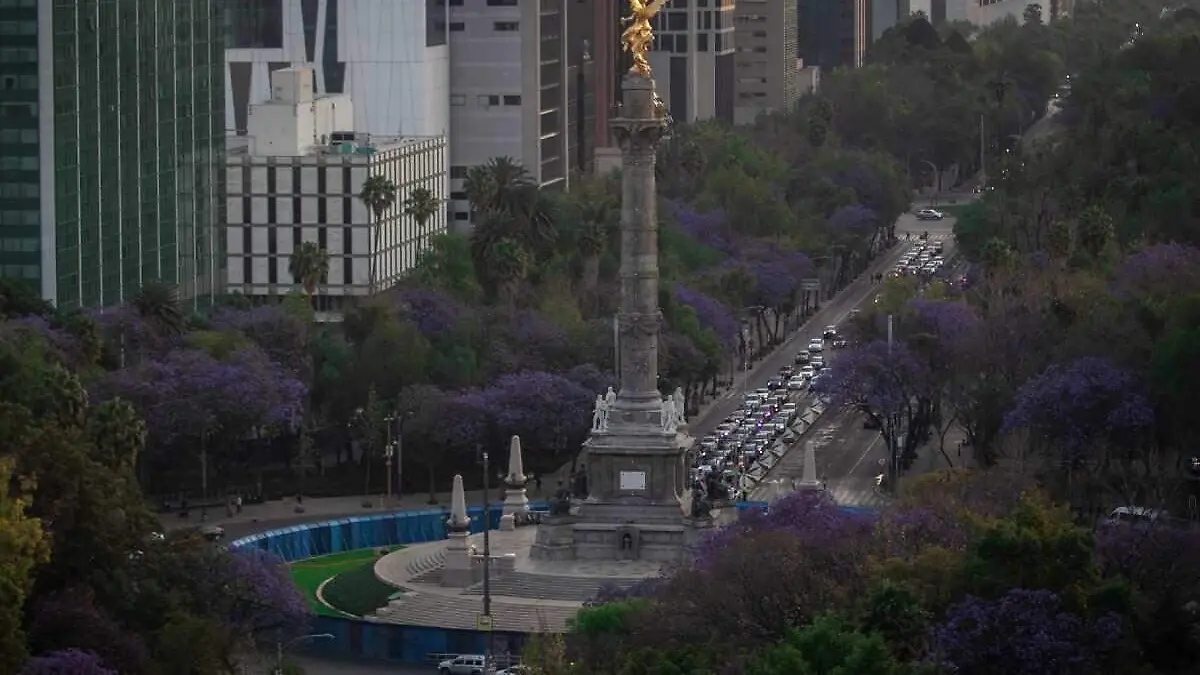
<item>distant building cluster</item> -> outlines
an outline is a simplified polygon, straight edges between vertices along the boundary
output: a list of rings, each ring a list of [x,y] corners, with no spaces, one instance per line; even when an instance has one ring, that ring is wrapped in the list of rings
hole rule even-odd
[[[330,280],[319,290],[319,305],[335,312],[346,299],[396,282],[437,233],[472,226],[464,181],[470,169],[500,155],[516,159],[543,186],[569,190],[572,175],[612,166],[617,155],[609,130],[629,63],[618,45],[625,0],[123,0],[119,3],[67,3],[50,0],[0,0],[0,276],[26,279],[62,308],[122,304],[151,280],[171,282],[197,307],[228,291],[266,300],[297,290],[287,260],[297,243],[314,241],[330,255]],[[1021,18],[1028,0],[675,0],[655,18],[656,44],[651,60],[660,94],[676,120],[751,124],[760,114],[790,109],[801,96],[819,86],[820,71],[861,65],[868,46],[889,27],[918,11],[934,21],[989,23],[1007,16]],[[396,188],[395,203],[377,223],[358,196],[364,180],[386,175]],[[402,202],[420,187],[444,207],[419,225],[403,213]],[[1043,19],[1070,12],[1072,0],[1048,0]],[[378,270],[378,287],[365,280],[367,267]]]

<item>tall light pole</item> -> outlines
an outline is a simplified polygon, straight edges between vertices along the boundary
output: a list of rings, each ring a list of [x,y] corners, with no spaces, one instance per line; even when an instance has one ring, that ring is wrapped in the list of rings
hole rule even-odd
[[[483,556],[484,560],[483,571],[483,602],[482,615],[485,619],[487,634],[485,642],[484,667],[485,673],[494,673],[492,631],[491,592],[490,520],[490,484],[489,453],[479,447],[482,462],[483,482]]]
[[[899,472],[898,468],[897,445],[895,441],[896,427],[896,411],[888,411],[886,421],[886,442],[889,456],[888,477],[888,489],[892,494],[896,494],[896,487]],[[894,340],[894,322],[893,317],[890,313],[887,317],[887,347],[889,360],[891,360]]]
[[[322,639],[334,639],[335,635],[328,633],[320,633],[301,636],[287,641],[277,641],[276,646],[276,666],[274,671],[275,675],[283,675],[284,669],[284,653],[286,648],[304,641]]]

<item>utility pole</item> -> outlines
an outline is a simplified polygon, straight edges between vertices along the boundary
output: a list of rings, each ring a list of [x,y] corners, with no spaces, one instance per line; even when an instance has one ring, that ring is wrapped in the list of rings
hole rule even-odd
[[[895,438],[897,428],[896,420],[897,412],[888,410],[885,429],[887,449],[889,458],[888,471],[888,490],[895,496],[899,472],[897,445]],[[894,324],[893,317],[890,313],[887,317],[887,348],[889,361],[891,361],[894,341]]]
[[[986,153],[985,149],[986,145],[985,134],[985,115],[981,111],[979,123],[979,157],[980,165],[981,187],[986,186],[987,177],[986,176]]]
[[[492,601],[491,592],[490,518],[490,480],[489,455],[487,451],[481,451],[483,478],[483,554],[484,561],[483,572],[483,607],[482,614],[485,618],[487,633],[487,637],[485,641],[484,672],[489,675],[495,672],[491,605]]]

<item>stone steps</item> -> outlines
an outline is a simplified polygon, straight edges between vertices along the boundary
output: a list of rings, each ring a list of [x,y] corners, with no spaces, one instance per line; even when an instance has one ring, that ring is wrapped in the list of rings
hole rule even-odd
[[[411,578],[423,577],[430,572],[437,570],[444,566],[446,557],[446,552],[444,548],[439,547],[437,550],[420,556],[416,556],[408,562],[405,569],[408,574]]]
[[[482,609],[481,597],[455,596],[423,593],[412,591],[377,611],[373,619],[382,622],[421,626],[433,626],[463,630],[477,630],[476,621]],[[574,618],[579,608],[571,606],[546,605],[493,602],[492,611],[494,629],[498,631],[525,632],[564,632],[570,620]]]
[[[585,602],[594,598],[602,586],[613,586],[623,589],[630,587],[643,580],[638,578],[605,578],[559,575],[531,574],[526,572],[510,572],[491,580],[491,593],[496,596],[502,596],[543,600],[578,602]],[[464,595],[478,596],[483,594],[483,586],[481,582],[463,590]]]

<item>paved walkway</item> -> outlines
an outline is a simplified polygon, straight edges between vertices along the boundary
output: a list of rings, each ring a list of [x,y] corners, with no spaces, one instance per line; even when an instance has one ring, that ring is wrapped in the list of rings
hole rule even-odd
[[[514,531],[490,533],[490,544],[493,557],[513,559],[513,572],[495,572],[491,582],[493,622],[496,630],[522,632],[563,632],[580,607],[606,585],[627,587],[660,572],[661,564],[642,561],[607,562],[595,561],[569,561],[553,562],[532,560],[529,555],[537,531],[536,527],[524,527]],[[458,629],[474,629],[482,607],[482,585],[477,583],[465,588],[444,587],[439,583],[445,562],[447,541],[410,546],[382,557],[375,565],[376,577],[400,589],[401,593],[367,620]],[[469,536],[466,544],[482,551],[482,534]]]

